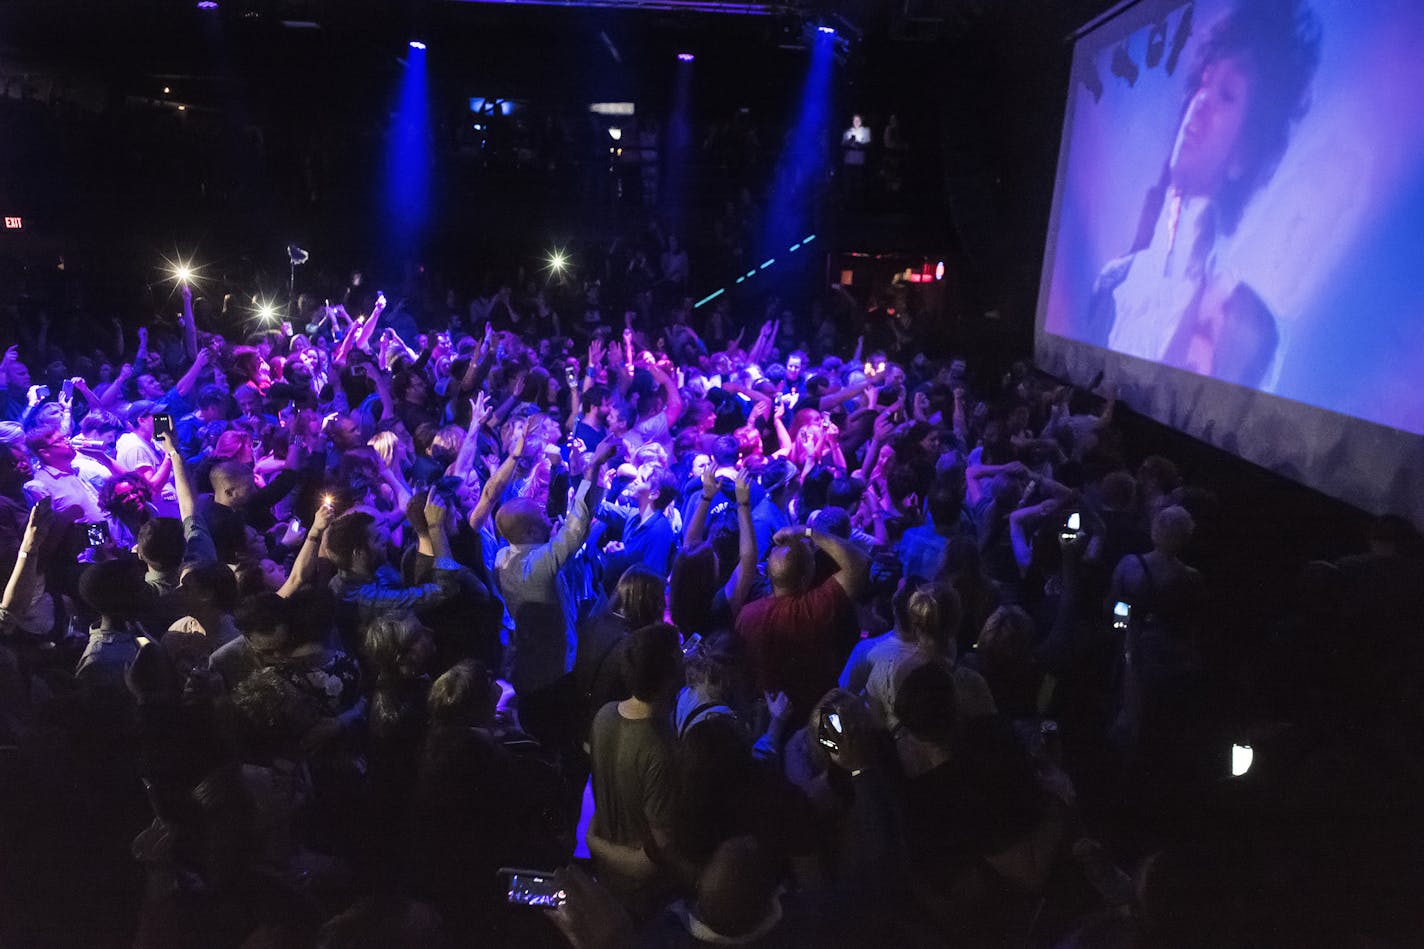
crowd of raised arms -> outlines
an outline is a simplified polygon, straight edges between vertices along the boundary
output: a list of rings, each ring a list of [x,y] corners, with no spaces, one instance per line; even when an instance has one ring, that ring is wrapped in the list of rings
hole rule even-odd
[[[1111,402],[1017,370],[986,385],[972,358],[925,358],[897,334],[884,352],[775,319],[736,336],[727,310],[579,324],[579,339],[554,336],[506,291],[473,307],[467,322],[416,329],[386,313],[386,300],[310,308],[292,325],[235,343],[198,325],[186,286],[179,332],[160,342],[141,329],[133,356],[6,350],[0,440],[0,744],[25,750],[130,845],[147,881],[132,910],[137,946],[764,946],[1173,945],[1172,930],[1199,922],[1160,881],[1192,873],[1177,866],[1132,885],[1083,819],[1079,775],[1119,774],[1145,800],[1190,767],[1190,728],[1203,677],[1195,631],[1204,579],[1182,559],[1213,500],[1159,456],[1127,469]],[[552,909],[509,905],[543,884],[498,872],[509,867],[554,870]]]

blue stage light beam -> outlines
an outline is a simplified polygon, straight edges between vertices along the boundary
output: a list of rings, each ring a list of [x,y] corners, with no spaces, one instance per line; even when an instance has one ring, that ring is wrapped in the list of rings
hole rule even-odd
[[[413,41],[408,48],[401,77],[393,128],[389,139],[387,196],[392,248],[404,259],[419,252],[429,218],[432,187],[433,159],[433,137],[425,47]]]
[[[834,34],[817,31],[811,44],[809,64],[788,147],[783,152],[776,168],[763,246],[764,252],[773,253],[785,247],[812,225],[812,211],[828,178],[830,154],[829,133],[832,103],[832,84],[837,38]]]

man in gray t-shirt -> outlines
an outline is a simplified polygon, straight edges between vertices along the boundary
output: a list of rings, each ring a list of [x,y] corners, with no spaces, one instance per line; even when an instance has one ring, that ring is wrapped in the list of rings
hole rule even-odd
[[[600,878],[633,912],[642,913],[655,908],[666,873],[660,873],[655,855],[667,845],[673,795],[671,764],[671,738],[664,713],[667,701],[682,681],[681,654],[676,631],[663,623],[632,632],[624,652],[631,698],[606,704],[595,716],[589,739],[595,810],[588,833],[588,846]]]

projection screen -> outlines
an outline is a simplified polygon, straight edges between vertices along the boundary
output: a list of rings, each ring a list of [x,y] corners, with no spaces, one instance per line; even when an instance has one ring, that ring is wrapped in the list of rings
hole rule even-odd
[[[1036,357],[1043,368],[1081,382],[1101,368],[1127,405],[1177,429],[1369,511],[1404,513],[1424,525],[1424,54],[1424,3],[1408,0],[1143,0],[1094,27],[1076,41],[1036,322]]]

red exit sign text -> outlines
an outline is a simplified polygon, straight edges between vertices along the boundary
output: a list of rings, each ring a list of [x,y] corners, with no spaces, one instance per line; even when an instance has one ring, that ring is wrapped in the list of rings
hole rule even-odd
[[[6,229],[22,229],[23,225],[23,221],[21,217],[4,216],[4,225]]]

